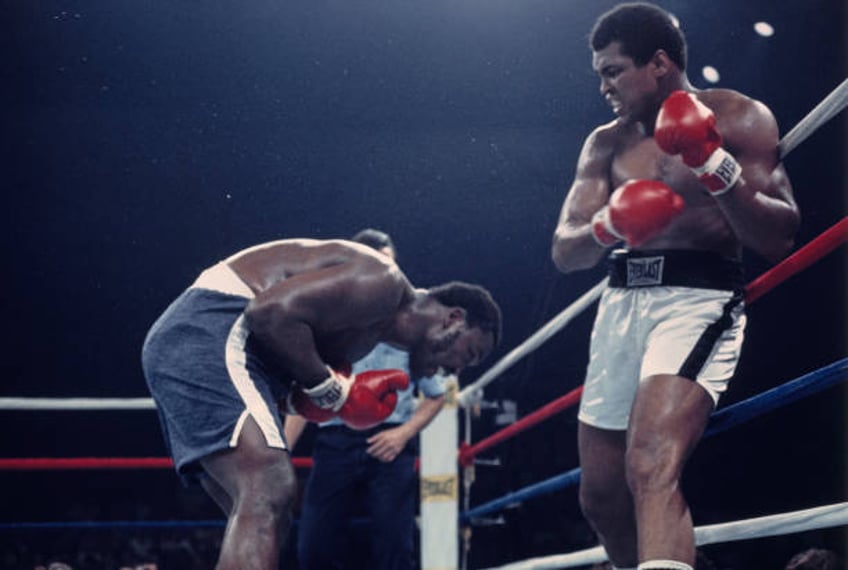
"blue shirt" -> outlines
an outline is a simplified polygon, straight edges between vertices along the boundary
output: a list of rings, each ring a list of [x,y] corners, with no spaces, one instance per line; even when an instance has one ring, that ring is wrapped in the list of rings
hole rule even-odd
[[[412,381],[407,389],[398,392],[398,401],[394,412],[382,423],[392,423],[399,424],[404,423],[411,418],[417,406],[415,398],[416,385],[424,396],[430,398],[436,398],[445,394],[446,390],[445,377],[437,374],[431,377],[420,378]],[[352,369],[354,374],[369,370],[392,369],[399,369],[409,372],[409,356],[407,352],[386,344],[380,343],[367,355],[353,364]],[[320,424],[321,426],[342,425],[341,419],[335,418]]]

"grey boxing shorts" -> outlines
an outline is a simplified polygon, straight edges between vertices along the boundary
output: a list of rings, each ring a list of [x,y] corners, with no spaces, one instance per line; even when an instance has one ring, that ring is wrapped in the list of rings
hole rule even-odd
[[[244,323],[243,311],[253,296],[252,292],[226,264],[221,263],[208,269],[166,309],[149,331],[142,348],[142,365],[146,381],[157,407],[167,446],[180,475],[196,474],[199,470],[198,460],[212,453],[236,446],[245,419],[250,416],[259,426],[269,447],[286,449],[277,402],[287,394],[287,388],[260,357]]]

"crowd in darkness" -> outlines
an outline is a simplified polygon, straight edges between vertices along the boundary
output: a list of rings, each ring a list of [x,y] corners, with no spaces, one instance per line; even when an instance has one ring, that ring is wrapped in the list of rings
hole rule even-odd
[[[220,545],[223,528],[190,528],[139,531],[122,529],[98,530],[81,528],[70,530],[26,530],[6,531],[3,542],[1,565],[5,569],[36,570],[163,570],[169,569],[206,570],[214,567]]]

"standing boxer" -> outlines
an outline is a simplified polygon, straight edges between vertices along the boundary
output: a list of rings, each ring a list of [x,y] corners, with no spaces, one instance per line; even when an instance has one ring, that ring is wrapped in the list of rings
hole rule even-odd
[[[671,15],[648,3],[628,3],[617,6],[597,19],[590,37],[594,69],[600,77],[600,91],[617,117],[594,130],[585,140],[553,239],[552,259],[563,273],[591,267],[608,255],[610,282],[601,299],[591,339],[590,358],[579,415],[578,441],[582,474],[580,501],[585,515],[594,527],[616,568],[691,570],[695,557],[693,523],[679,485],[683,466],[701,436],[710,414],[736,368],[744,331],[742,248],[746,248],[774,262],[790,251],[800,218],[789,180],[779,160],[777,123],[767,106],[729,89],[696,90],[686,76],[686,41]],[[623,241],[623,249],[607,250]]]

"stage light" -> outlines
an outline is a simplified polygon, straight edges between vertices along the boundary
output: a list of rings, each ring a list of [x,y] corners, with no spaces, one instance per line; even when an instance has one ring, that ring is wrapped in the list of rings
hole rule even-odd
[[[774,33],[774,29],[768,22],[761,21],[754,24],[754,29],[759,36],[767,37],[771,37]]]
[[[717,83],[720,79],[720,75],[717,69],[711,66],[706,66],[702,68],[702,75],[707,82],[713,83]]]

